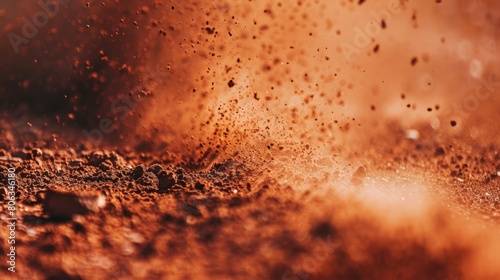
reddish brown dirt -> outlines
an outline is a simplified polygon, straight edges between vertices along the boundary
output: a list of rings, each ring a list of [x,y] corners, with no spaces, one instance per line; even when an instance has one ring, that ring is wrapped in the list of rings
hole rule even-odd
[[[500,101],[496,27],[499,21],[498,2],[481,0],[481,5],[398,1],[343,1],[333,4],[322,1],[229,1],[213,4],[190,1],[73,1],[69,1],[26,43],[21,43],[17,55],[8,40],[1,41],[0,52],[13,54],[2,57],[0,75],[1,121],[0,155],[1,279],[488,279],[499,279],[500,168],[498,108]],[[23,17],[30,18],[41,9],[37,3],[0,3],[1,39],[13,32],[22,35]],[[16,273],[8,271],[8,168],[16,169]],[[107,205],[89,212],[77,199],[92,194],[103,196]],[[358,43],[357,32],[379,26],[362,47]],[[344,53],[346,44],[354,46],[354,55]],[[66,196],[53,195],[48,190],[65,191]],[[383,22],[376,16],[384,13]]]
[[[375,273],[381,278],[472,279],[483,269],[485,279],[497,273],[494,263],[499,244],[496,238],[500,206],[498,201],[500,182],[497,173],[499,156],[494,144],[476,145],[474,151],[467,151],[467,142],[460,138],[448,139],[445,145],[423,135],[422,141],[405,140],[386,143],[375,149],[354,149],[346,161],[366,166],[366,175],[355,172],[357,165],[331,167],[317,161],[315,165],[296,163],[296,167],[306,171],[301,179],[276,179],[273,170],[287,173],[291,167],[280,162],[267,164],[269,172],[238,156],[199,171],[184,169],[171,164],[164,155],[132,152],[125,147],[111,150],[94,150],[55,141],[49,134],[37,136],[40,140],[18,147],[10,141],[2,141],[2,154],[12,161],[4,160],[0,166],[4,175],[8,167],[15,167],[19,187],[17,191],[19,221],[17,231],[17,279],[209,279],[214,277],[232,279],[338,279],[370,279]],[[43,213],[44,192],[49,187],[72,191],[100,190],[107,197],[108,205],[98,213],[74,217],[69,220],[53,218]],[[162,172],[175,177],[175,184],[161,184]],[[352,173],[361,177],[361,184],[349,183]],[[4,277],[13,277],[2,263]],[[393,131],[391,135],[396,138],[403,132]],[[2,227],[0,233],[7,237],[8,231]],[[3,122],[2,129],[9,131],[10,127]],[[428,198],[424,193],[429,193],[438,199]],[[303,185],[287,185],[286,181]]]

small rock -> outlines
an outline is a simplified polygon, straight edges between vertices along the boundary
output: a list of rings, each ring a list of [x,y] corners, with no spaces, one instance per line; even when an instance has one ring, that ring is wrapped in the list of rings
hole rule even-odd
[[[490,183],[493,176],[490,177],[490,176],[486,174],[484,175],[483,175],[482,179],[482,183],[485,184],[486,184]]]
[[[366,177],[367,173],[366,169],[363,165],[359,166],[355,173],[353,175],[354,177],[358,177],[362,178]]]
[[[126,161],[123,157],[115,152],[111,152],[110,154],[109,152],[109,158],[113,165],[114,166],[125,166],[127,162]]]
[[[147,168],[147,171],[150,172],[154,173],[157,177],[159,174],[163,169],[163,167],[159,164],[156,163],[152,165]]]
[[[148,6],[143,6],[141,9],[141,13],[145,15],[146,13],[147,15],[150,10]]]
[[[43,155],[43,153],[41,149],[37,148],[36,148],[32,150],[32,153],[33,157],[39,157]]]
[[[437,149],[436,147],[435,156],[441,156],[445,154],[445,151],[443,147],[438,147]]]
[[[136,166],[134,170],[133,170],[131,175],[132,179],[137,180],[143,176],[145,172],[144,167],[145,166],[139,165],[137,166]]]
[[[69,164],[70,166],[77,167],[81,166],[83,163],[83,161],[79,159],[76,159],[69,162]]]
[[[96,151],[92,153],[89,158],[89,164],[95,166],[99,166],[105,159],[104,153],[101,151]]]
[[[354,185],[358,186],[362,184],[365,177],[366,177],[367,173],[366,168],[362,165],[358,167],[358,168],[354,173],[352,176],[351,181]]]
[[[66,192],[50,189],[46,191],[43,207],[44,212],[55,218],[70,218],[74,215],[84,215],[93,212],[97,212],[106,205],[106,199],[104,195],[97,192],[88,192],[82,193],[70,192]]]
[[[180,177],[181,177],[185,174],[185,170],[181,168],[177,169],[175,173]]]
[[[205,185],[199,182],[196,182],[194,187],[195,189],[203,192],[204,190],[205,192]]]
[[[106,160],[99,164],[98,168],[105,172],[111,170],[112,167],[112,163],[108,160]]]
[[[158,175],[159,183],[158,188],[159,186],[159,190],[168,190],[172,188],[173,188],[176,183],[177,179],[175,174],[170,172],[165,171],[161,171]]]

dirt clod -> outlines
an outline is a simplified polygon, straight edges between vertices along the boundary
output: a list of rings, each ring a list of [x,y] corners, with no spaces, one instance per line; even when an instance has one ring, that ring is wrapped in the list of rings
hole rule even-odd
[[[144,175],[145,172],[144,167],[145,166],[139,165],[133,170],[131,175],[134,180],[137,180]]]
[[[163,170],[158,174],[159,184],[158,186],[159,190],[165,191],[168,190],[172,189],[175,185],[177,181],[177,177],[174,173]]]
[[[357,169],[353,174],[350,182],[357,186],[361,185],[367,174],[366,168],[365,167],[361,165]]]

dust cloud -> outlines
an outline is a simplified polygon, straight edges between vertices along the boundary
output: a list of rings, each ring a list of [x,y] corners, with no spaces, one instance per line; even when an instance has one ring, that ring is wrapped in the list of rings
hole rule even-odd
[[[325,255],[316,256],[313,245],[307,243],[306,257],[293,259],[271,253],[267,255],[289,265],[275,268],[276,279],[373,278],[390,278],[491,279],[500,277],[495,254],[500,251],[497,225],[487,226],[468,211],[470,204],[455,205],[455,187],[440,177],[453,171],[453,163],[444,168],[435,152],[443,150],[449,156],[498,144],[498,70],[498,43],[499,4],[494,1],[457,2],[392,0],[384,1],[254,1],[193,1],[69,1],[39,32],[45,34],[20,45],[20,55],[3,59],[2,65],[16,66],[8,75],[1,69],[2,84],[20,91],[9,91],[11,100],[28,94],[27,104],[46,112],[49,107],[62,123],[94,129],[104,117],[113,120],[114,133],[105,134],[103,145],[127,145],[139,152],[170,152],[174,162],[190,170],[208,170],[215,164],[234,160],[252,168],[256,182],[273,182],[279,191],[291,189],[302,210],[284,212],[288,230],[312,229],[309,236],[333,240]],[[10,11],[2,20],[21,24],[2,25],[3,33],[18,32],[22,25]],[[45,65],[34,66],[41,57],[50,57],[58,66],[57,70]],[[41,9],[34,4],[11,4],[26,12]],[[404,154],[413,152],[414,147],[422,147],[425,152],[406,158]],[[117,110],[117,100],[130,105],[130,110]],[[2,44],[1,53],[13,52],[10,45]],[[317,226],[306,223],[313,216],[319,220]],[[456,151],[452,147],[457,141],[463,149]],[[403,150],[392,149],[404,142]]]

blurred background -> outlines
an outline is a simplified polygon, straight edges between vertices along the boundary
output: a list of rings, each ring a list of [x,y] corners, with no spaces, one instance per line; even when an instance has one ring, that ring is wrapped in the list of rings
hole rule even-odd
[[[498,27],[500,23],[500,3],[493,1],[411,1],[407,0],[333,1],[207,1],[57,0],[25,1],[3,0],[0,5],[0,130],[6,141],[0,141],[0,154],[31,155],[35,148],[71,151],[69,158],[80,156],[91,161],[92,155],[127,155],[126,164],[110,171],[130,173],[133,165],[161,163],[150,170],[173,166],[185,168],[187,174],[214,184],[224,180],[231,193],[221,195],[221,216],[207,208],[198,218],[179,216],[178,197],[157,193],[157,186],[149,184],[151,200],[144,204],[145,190],[137,191],[139,200],[112,202],[133,210],[151,247],[153,261],[138,262],[131,275],[145,272],[142,265],[182,273],[255,276],[271,275],[285,279],[305,279],[306,272],[319,278],[369,278],[377,271],[401,278],[434,276],[441,279],[453,276],[495,278],[499,244],[496,232],[485,230],[485,223],[471,221],[470,209],[478,210],[479,216],[496,225],[499,213],[498,117],[500,77]],[[302,263],[317,252],[314,237],[333,238],[339,247],[314,269]],[[107,223],[107,230],[118,236],[126,225],[118,211],[110,210],[105,217],[118,223]],[[95,227],[95,240],[101,242],[100,216],[92,216],[80,224]],[[73,261],[67,261],[74,274],[94,277],[95,273]],[[121,260],[120,250],[98,245],[101,253]],[[104,182],[109,174],[83,162],[82,173],[94,170]],[[144,205],[164,207],[148,216],[150,223],[143,223]],[[171,252],[177,253],[173,267],[162,265]],[[128,183],[114,195],[131,196]],[[158,225],[157,231],[151,232],[150,225]],[[464,224],[457,213],[464,213]],[[212,189],[216,195],[219,185]]]

